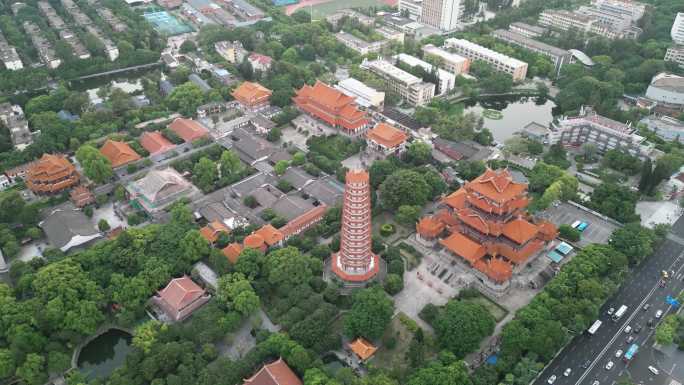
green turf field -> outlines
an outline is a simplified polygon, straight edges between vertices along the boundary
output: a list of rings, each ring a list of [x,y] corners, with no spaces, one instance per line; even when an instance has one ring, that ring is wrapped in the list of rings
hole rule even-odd
[[[312,19],[316,20],[321,19],[330,14],[331,14],[340,9],[361,7],[360,8],[375,6],[379,7],[386,4],[379,0],[346,0],[342,1],[334,0],[327,3],[312,6],[303,8],[303,9],[312,13]]]

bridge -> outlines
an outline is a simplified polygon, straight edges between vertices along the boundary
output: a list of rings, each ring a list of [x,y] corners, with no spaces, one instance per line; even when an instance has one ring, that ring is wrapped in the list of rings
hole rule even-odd
[[[83,80],[105,76],[131,71],[135,71],[155,67],[162,64],[161,60],[156,62],[150,63],[134,66],[112,70],[88,75],[81,76],[70,80],[71,81],[78,81]]]

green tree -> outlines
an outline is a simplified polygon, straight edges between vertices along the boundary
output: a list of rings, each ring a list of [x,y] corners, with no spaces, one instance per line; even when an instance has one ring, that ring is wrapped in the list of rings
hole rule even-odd
[[[15,372],[15,362],[11,352],[9,349],[0,349],[0,378],[7,378],[13,376]]]
[[[280,160],[274,165],[274,170],[277,175],[283,175],[289,166],[289,162],[285,160]]]
[[[400,170],[395,172],[384,181],[380,187],[380,196],[384,207],[395,210],[403,205],[418,206],[422,206],[427,202],[431,189],[420,174],[411,170]]]
[[[179,48],[179,52],[185,54],[193,52],[197,50],[197,46],[196,45],[193,41],[189,40],[185,40],[180,46]]]
[[[299,151],[294,154],[291,163],[292,161],[292,165],[297,166],[303,165],[306,161],[306,157],[304,153],[300,151]]]
[[[312,258],[301,254],[297,248],[289,246],[281,249],[276,250],[268,254],[267,266],[268,274],[268,282],[274,287],[286,286],[290,287],[305,283],[309,281],[313,274],[312,269]]]
[[[471,385],[471,382],[464,364],[460,361],[445,365],[439,362],[433,362],[426,367],[422,368],[410,377],[407,384],[410,385],[422,385],[426,384],[437,385]]]
[[[396,221],[405,226],[410,227],[414,226],[417,222],[420,216],[421,210],[420,206],[403,205],[398,208],[396,216]]]
[[[560,236],[561,237],[573,242],[575,242],[579,241],[581,236],[581,232],[575,228],[571,227],[572,226],[565,224],[561,224],[558,229]]]
[[[187,82],[176,87],[166,100],[166,102],[171,110],[179,111],[183,116],[192,116],[196,111],[198,106],[204,103],[204,95],[201,89],[195,83]]]
[[[42,385],[48,378],[45,366],[45,357],[35,353],[31,353],[26,356],[25,362],[16,369],[16,375],[25,383],[29,385]]]
[[[433,325],[441,346],[446,349],[454,353],[457,357],[462,357],[478,348],[481,341],[486,336],[491,335],[494,330],[495,321],[492,315],[481,305],[476,303],[453,300],[448,302],[444,309],[440,312]]]
[[[643,227],[637,222],[633,222],[625,225],[615,230],[612,234],[609,243],[614,249],[623,253],[629,260],[631,265],[636,265],[652,254],[654,249],[654,244],[657,238],[653,230]]]
[[[193,169],[193,182],[202,190],[207,192],[212,190],[217,179],[217,169],[216,165],[213,161],[206,157],[202,157],[195,165]]]
[[[159,339],[159,335],[168,329],[168,325],[162,323],[156,320],[149,320],[136,327],[133,338],[132,343],[134,347],[146,353],[150,353],[151,349]]]
[[[373,287],[360,290],[354,293],[353,298],[353,304],[350,312],[345,315],[344,322],[344,332],[347,336],[352,337],[362,336],[369,339],[375,339],[380,337],[389,323],[394,310],[393,302],[380,287]]]
[[[673,343],[676,335],[677,329],[679,325],[680,321],[676,314],[670,314],[664,318],[662,322],[657,326],[655,333],[655,339],[658,344],[665,345],[669,345]]]
[[[209,255],[211,247],[206,239],[202,237],[199,231],[194,229],[187,232],[185,235],[180,241],[179,245],[182,257],[178,258],[178,262],[185,262],[188,267],[192,264]]]
[[[98,229],[103,232],[105,232],[109,230],[110,228],[110,226],[107,220],[103,218],[98,223]]]
[[[244,315],[249,315],[259,308],[260,304],[259,298],[253,289],[250,283],[242,273],[234,273],[220,277],[218,281],[217,299],[225,306],[235,310]]]
[[[244,168],[239,158],[236,153],[232,150],[226,150],[222,152],[219,162],[221,174],[222,177],[233,176],[241,173]]]
[[[76,157],[81,165],[86,176],[95,182],[99,184],[103,183],[112,178],[113,174],[112,166],[109,160],[98,150],[94,147],[89,145],[82,145],[76,153]]]
[[[404,285],[402,277],[396,274],[388,274],[386,278],[384,283],[384,287],[386,292],[391,295],[395,295],[402,290]]]
[[[417,166],[426,164],[430,162],[432,158],[432,150],[429,144],[419,141],[413,141],[408,147],[406,151],[406,160],[411,163]]]

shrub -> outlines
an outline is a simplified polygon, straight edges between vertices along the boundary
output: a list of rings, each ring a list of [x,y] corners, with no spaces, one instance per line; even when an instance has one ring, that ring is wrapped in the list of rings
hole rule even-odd
[[[384,237],[385,237],[392,235],[395,231],[395,226],[389,223],[387,223],[380,226],[380,235]]]
[[[105,219],[101,219],[98,223],[98,227],[100,231],[104,232],[109,230],[110,228],[110,226],[107,220]]]
[[[387,293],[393,296],[400,292],[403,288],[404,285],[402,277],[396,274],[388,274],[385,280],[384,284],[384,288]]]
[[[563,224],[559,226],[559,233],[560,237],[568,240],[572,242],[576,242],[580,240],[581,234],[581,232],[575,228],[571,227],[572,226],[565,224]]]
[[[250,195],[248,195],[243,199],[243,203],[248,207],[253,209],[254,208],[258,206],[258,202],[254,196]]]

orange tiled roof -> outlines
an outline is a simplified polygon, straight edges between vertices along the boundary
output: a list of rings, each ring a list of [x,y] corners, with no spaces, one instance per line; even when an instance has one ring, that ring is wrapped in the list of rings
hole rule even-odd
[[[77,207],[83,207],[87,205],[95,202],[95,198],[88,188],[82,185],[81,185],[74,188],[70,193],[70,197],[71,199]]]
[[[358,183],[360,184],[365,183],[369,183],[369,174],[367,171],[360,169],[353,169],[348,171],[347,172],[345,178],[345,183]]]
[[[288,222],[286,225],[279,229],[284,238],[287,238],[291,235],[296,233],[302,229],[307,227],[316,222],[320,221],[326,213],[327,207],[324,203],[304,213]]]
[[[243,385],[303,385],[302,381],[297,376],[282,358],[279,358],[278,360],[270,364],[265,365],[253,376],[251,378],[245,379]]]
[[[181,310],[199,298],[204,295],[204,290],[188,277],[184,275],[183,277],[174,279],[162,290],[158,292],[159,296],[176,311],[180,311]]]
[[[524,219],[519,217],[506,223],[503,227],[503,235],[510,239],[519,244],[523,244],[531,239],[536,236],[539,230],[538,227]]]
[[[442,199],[442,202],[455,209],[459,209],[464,208],[467,191],[462,187]]]
[[[209,223],[205,226],[200,229],[200,233],[202,237],[212,244],[216,242],[221,232],[230,233],[230,229],[226,225],[219,221],[214,221]]]
[[[367,132],[366,137],[372,141],[387,148],[395,148],[406,142],[408,135],[403,131],[383,122],[379,123],[372,129]]]
[[[277,229],[270,224],[266,224],[256,231],[254,234],[259,235],[269,247],[277,244],[282,241],[284,237],[281,231]]]
[[[445,208],[438,211],[435,215],[435,219],[443,223],[447,226],[454,226],[459,224],[459,223],[455,216],[450,213],[449,210]]]
[[[527,184],[513,182],[512,178],[508,170],[496,170],[488,169],[481,175],[470,182],[466,183],[465,188],[476,192],[496,202],[504,203],[515,198],[527,190]]]
[[[230,94],[241,103],[250,106],[257,104],[264,103],[268,101],[272,94],[272,91],[258,83],[245,81]]]
[[[420,220],[416,225],[416,230],[419,234],[425,238],[435,238],[443,232],[445,228],[445,223],[438,220],[431,216],[427,216],[420,219]]]
[[[324,83],[317,81],[314,86],[304,85],[292,99],[299,108],[333,126],[340,126],[349,130],[354,130],[367,124],[366,114],[357,108],[353,98],[348,96]]]
[[[108,139],[100,149],[100,152],[110,161],[111,165],[115,168],[141,159],[140,155],[135,152],[127,143]]]
[[[486,250],[484,246],[476,242],[457,232],[456,232],[444,239],[440,240],[440,243],[450,251],[455,254],[463,258],[472,264],[486,255]]]
[[[358,337],[353,341],[349,345],[350,349],[363,361],[367,360],[369,358],[377,351],[377,347],[376,347],[368,341],[362,337]]]
[[[483,273],[493,281],[498,283],[502,283],[510,279],[512,275],[512,268],[510,264],[504,260],[497,258],[493,258],[488,260],[481,259],[474,264],[474,268],[475,268]]]
[[[165,152],[174,148],[175,146],[169,141],[158,131],[152,132],[146,132],[141,135],[140,140],[140,145],[152,155]]]
[[[558,234],[558,229],[555,225],[550,222],[546,221],[541,221],[538,226],[540,234],[541,234],[543,239],[548,242],[549,241],[553,240]]]
[[[231,243],[223,249],[222,250],[223,253],[228,259],[231,263],[235,264],[237,261],[241,252],[242,252],[243,248],[239,243]]]
[[[73,186],[79,182],[79,175],[73,165],[64,157],[60,155],[44,154],[39,161],[34,164],[28,169],[26,179],[27,186],[33,191],[37,193],[51,193],[60,191]]]
[[[186,142],[190,142],[207,136],[209,132],[207,128],[200,123],[192,119],[176,118],[168,127]]]
[[[262,251],[266,250],[267,246],[265,243],[264,238],[258,234],[254,233],[245,237],[243,241],[244,248],[249,248],[258,249]]]

